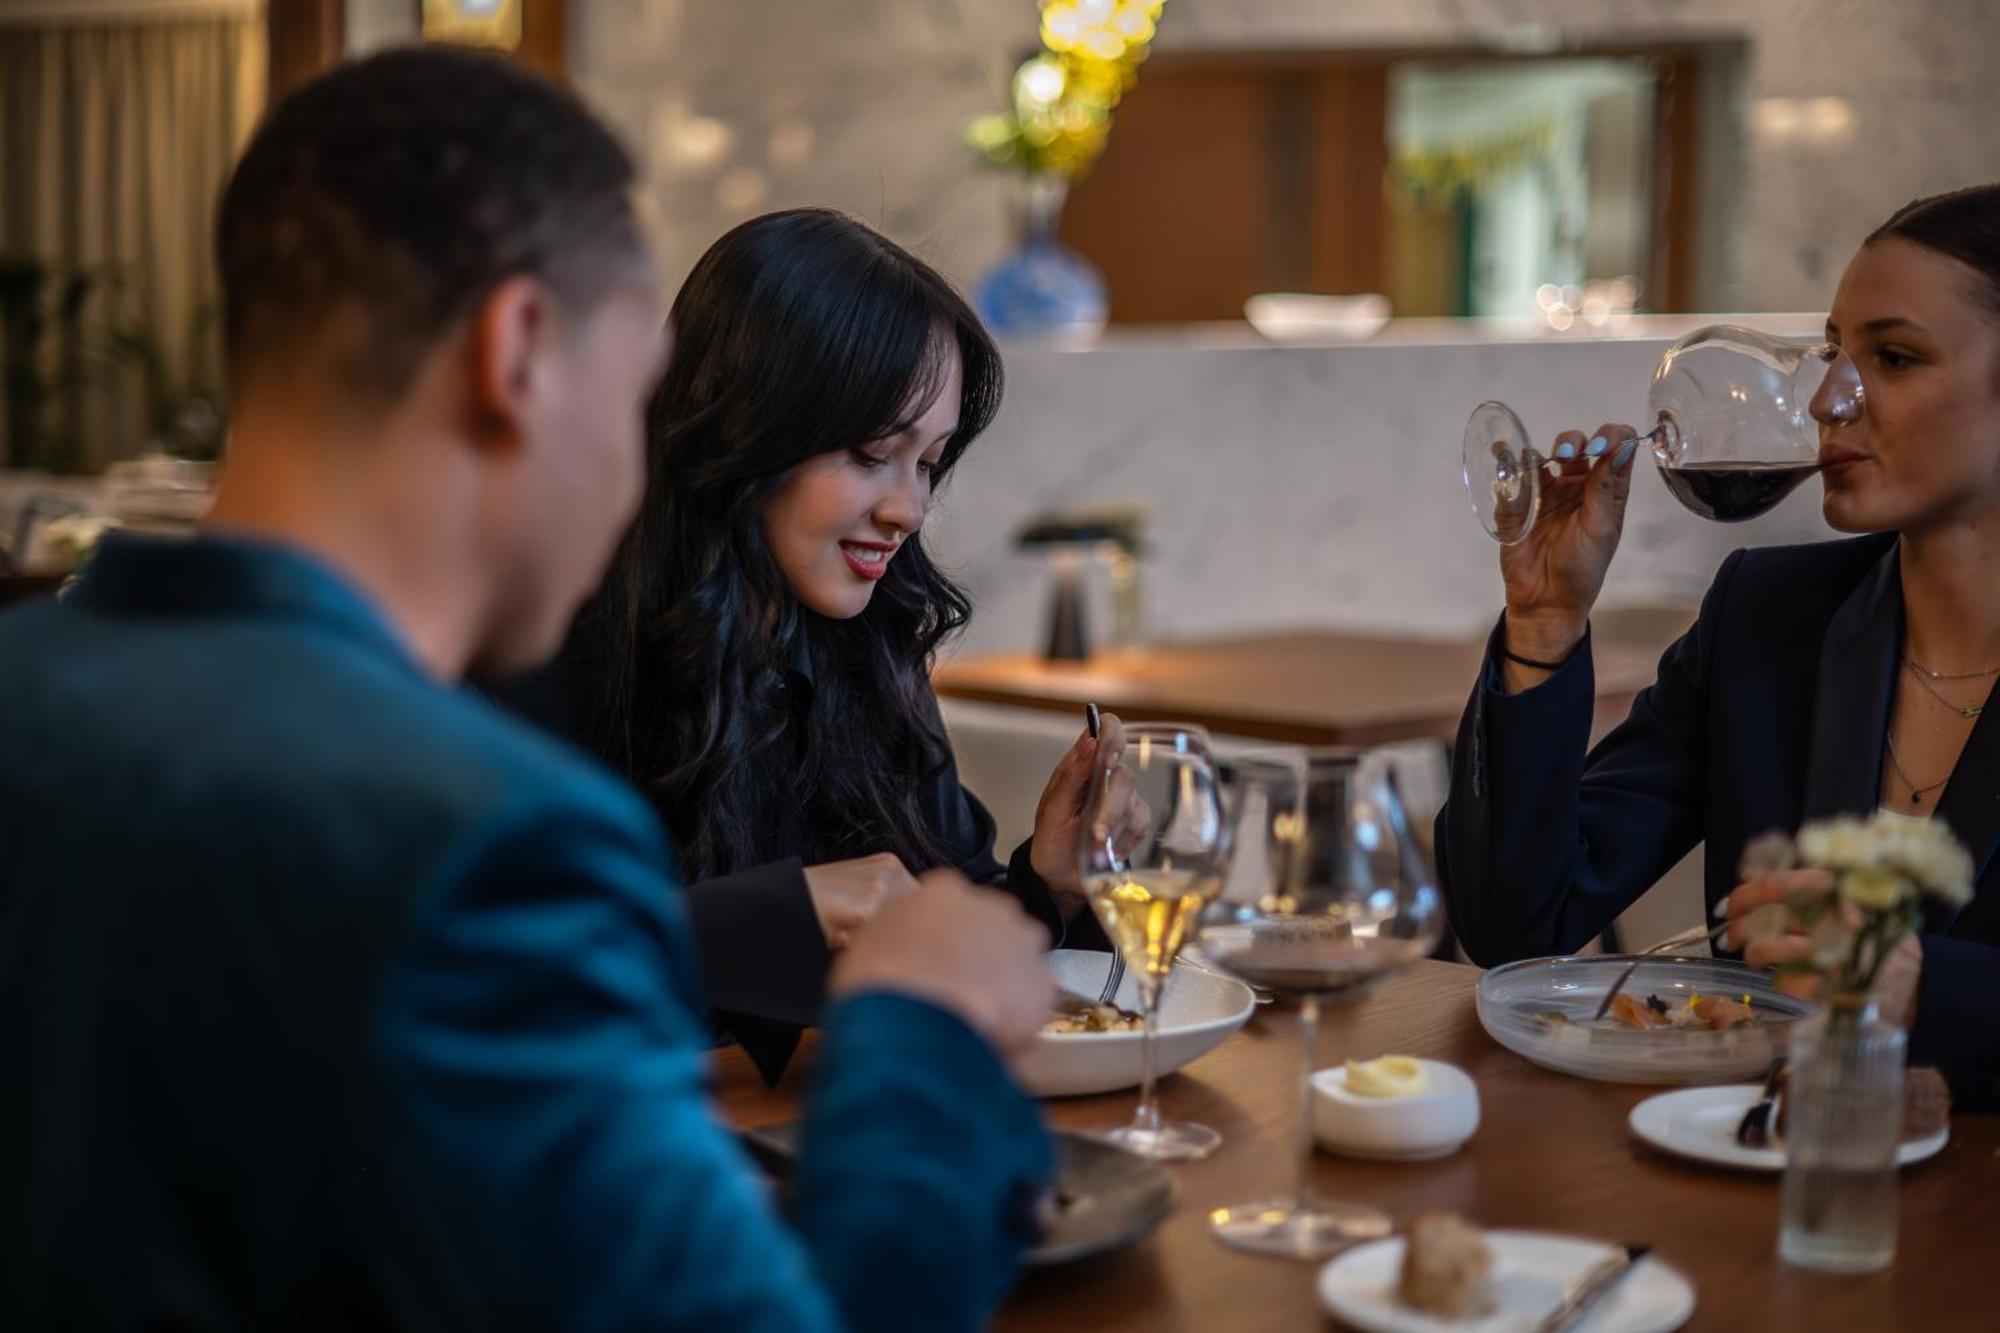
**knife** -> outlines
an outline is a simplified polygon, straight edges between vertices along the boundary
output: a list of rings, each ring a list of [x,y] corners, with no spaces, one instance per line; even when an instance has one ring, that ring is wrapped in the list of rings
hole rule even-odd
[[[1588,1271],[1570,1291],[1560,1305],[1537,1326],[1537,1333],[1562,1333],[1577,1326],[1590,1309],[1620,1282],[1649,1252],[1651,1247],[1644,1245],[1623,1245],[1615,1247],[1614,1252]]]

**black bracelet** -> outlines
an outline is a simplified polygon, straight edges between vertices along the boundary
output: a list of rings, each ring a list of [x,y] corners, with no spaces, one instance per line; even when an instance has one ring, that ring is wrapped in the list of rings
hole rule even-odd
[[[1550,672],[1556,672],[1566,665],[1576,654],[1584,640],[1580,639],[1561,660],[1553,662],[1543,661],[1525,657],[1517,654],[1503,646],[1502,655],[1506,660],[1529,667]]]

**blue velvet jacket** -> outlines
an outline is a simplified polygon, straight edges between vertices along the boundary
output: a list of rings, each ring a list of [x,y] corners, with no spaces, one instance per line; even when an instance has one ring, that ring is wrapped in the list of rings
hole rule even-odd
[[[1629,718],[1586,755],[1594,692],[1589,645],[1538,687],[1508,696],[1499,682],[1499,629],[1460,726],[1450,798],[1437,823],[1440,869],[1455,926],[1470,956],[1483,964],[1575,950],[1599,932],[1698,842],[1705,842],[1706,900],[1711,907],[1733,888],[1743,848],[1752,837],[1839,813],[1866,815],[1879,805],[1883,745],[1902,655],[1903,610],[1896,539],[1876,536],[1814,545],[1739,551],[1723,564],[1694,625],[1662,658],[1656,682],[1637,696]],[[1943,1068],[1963,1108],[2000,1105],[2000,785],[2000,707],[1980,716],[1936,809],[1971,854],[1977,873],[1975,899],[1961,910],[1929,912],[1911,1060]]]
[[[982,1040],[946,1012],[892,993],[857,995],[832,1008],[788,1224],[710,1105],[708,1035],[666,846],[644,801],[580,755],[425,677],[371,606],[323,568],[278,546],[208,537],[180,547],[113,539],[67,598],[0,616],[0,1165],[0,1327],[698,1329],[975,1328],[1009,1286],[1024,1234],[1022,1201],[1050,1171],[1041,1119]]]

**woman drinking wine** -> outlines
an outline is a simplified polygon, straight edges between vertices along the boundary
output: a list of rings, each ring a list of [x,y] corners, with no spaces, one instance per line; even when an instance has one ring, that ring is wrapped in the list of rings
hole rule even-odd
[[[1440,868],[1455,925],[1468,952],[1482,964],[1576,949],[1599,932],[1697,843],[1706,843],[1706,903],[1729,918],[1823,885],[1814,870],[1737,883],[1735,871],[1751,838],[1833,815],[1881,810],[1945,822],[1973,856],[1979,892],[1961,911],[1933,914],[1886,968],[1878,993],[1884,1012],[1910,1021],[1912,1061],[1942,1066],[1965,1106],[2000,1102],[2000,717],[1984,716],[2000,667],[2000,185],[1916,201],[1874,231],[1848,265],[1825,330],[1862,392],[1816,396],[1824,518],[1849,541],[1737,552],[1724,562],[1690,631],[1669,650],[1625,722],[1586,754],[1594,693],[1587,621],[1618,543],[1637,444],[1629,426],[1559,436],[1554,456],[1568,466],[1548,487],[1535,530],[1500,554],[1507,606],[1460,727],[1451,795],[1437,827]],[[1797,929],[1749,944],[1747,962],[1770,966],[1809,958],[1810,944]]]

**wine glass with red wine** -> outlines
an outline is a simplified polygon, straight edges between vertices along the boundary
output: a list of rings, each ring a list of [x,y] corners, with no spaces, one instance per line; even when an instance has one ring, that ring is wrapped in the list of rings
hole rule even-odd
[[[1818,426],[1810,408],[1817,394],[1827,393],[1829,414],[1842,421],[1858,416],[1864,396],[1857,369],[1834,345],[1781,338],[1731,324],[1696,329],[1669,348],[1653,376],[1648,400],[1654,426],[1640,441],[1649,445],[1669,493],[1700,517],[1723,522],[1740,522],[1768,512],[1818,469]],[[1464,479],[1480,524],[1502,545],[1515,545],[1531,532],[1540,510],[1541,478],[1608,463],[1610,458],[1557,460],[1538,452],[1516,414],[1503,403],[1489,400],[1474,410],[1463,439]]]

